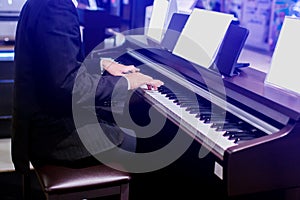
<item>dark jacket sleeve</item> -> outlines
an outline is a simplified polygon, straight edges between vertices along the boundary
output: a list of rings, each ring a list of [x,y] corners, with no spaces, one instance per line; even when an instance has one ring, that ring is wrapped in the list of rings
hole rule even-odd
[[[73,99],[73,103],[78,103],[81,105],[89,104],[93,101],[102,102],[109,101],[113,99],[117,101],[123,101],[126,97],[126,93],[128,85],[125,78],[121,77],[108,76],[102,77],[100,73],[90,72],[89,68],[96,68],[89,62],[78,63],[78,58],[81,52],[81,45],[78,16],[75,8],[71,1],[54,0],[49,2],[45,10],[41,15],[37,27],[38,52],[42,52],[38,58],[40,64],[35,71],[39,73],[37,82],[42,83],[38,85],[41,96],[41,102],[44,102],[47,107],[53,109],[60,109],[69,106],[70,99]],[[76,101],[74,101],[74,95],[78,95]],[[100,68],[99,61],[96,67]],[[54,100],[53,96],[57,97]]]

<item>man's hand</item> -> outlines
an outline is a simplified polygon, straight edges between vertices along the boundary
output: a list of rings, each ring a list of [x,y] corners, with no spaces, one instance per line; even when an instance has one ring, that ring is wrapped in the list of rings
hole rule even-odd
[[[157,90],[157,88],[164,84],[162,81],[155,79],[154,79],[151,77],[138,72],[133,73],[125,74],[124,77],[128,80],[130,85],[130,89],[136,89],[140,87],[141,86],[146,85],[152,89],[155,90]]]
[[[164,84],[162,81],[154,79],[151,77],[147,75],[143,74],[139,72],[140,70],[133,65],[126,65],[120,64],[116,62],[111,59],[103,59],[101,62],[102,67],[112,75],[115,76],[123,76],[129,81],[130,87],[129,89],[136,89],[142,86],[146,85],[150,89],[157,90],[157,88]]]
[[[107,59],[103,59],[101,63],[102,63],[102,67],[108,72],[112,75],[115,76],[124,76],[124,74],[130,73],[137,72],[140,70],[133,65],[126,65],[120,64],[112,60]]]

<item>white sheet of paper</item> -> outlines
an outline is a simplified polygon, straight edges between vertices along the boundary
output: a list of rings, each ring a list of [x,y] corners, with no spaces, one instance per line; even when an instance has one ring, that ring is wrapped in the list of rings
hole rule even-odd
[[[298,47],[300,47],[300,19],[288,17],[285,17],[278,39],[272,58],[270,68],[265,81],[266,84],[270,84],[280,88],[289,90],[300,94],[300,84],[299,71],[300,63]]]
[[[197,0],[177,0],[178,7],[178,11],[180,12],[187,13],[191,13],[192,9],[194,8],[196,3],[197,3]]]
[[[166,20],[169,7],[169,0],[155,0],[153,4],[152,12],[149,24],[149,26],[146,33],[148,37],[156,41],[160,42],[162,39],[163,35],[165,31],[164,29],[165,23]]]
[[[231,22],[234,18],[234,16],[230,14],[218,12],[195,8],[192,12],[177,42],[173,51],[174,54],[197,64],[206,68],[209,68],[214,60],[221,43]]]

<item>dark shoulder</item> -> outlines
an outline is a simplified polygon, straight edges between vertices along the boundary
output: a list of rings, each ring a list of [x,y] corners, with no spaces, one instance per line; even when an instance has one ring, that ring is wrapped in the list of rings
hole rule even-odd
[[[48,8],[51,9],[67,10],[69,11],[76,12],[76,8],[73,2],[71,1],[73,0],[45,0],[48,2],[46,3]]]

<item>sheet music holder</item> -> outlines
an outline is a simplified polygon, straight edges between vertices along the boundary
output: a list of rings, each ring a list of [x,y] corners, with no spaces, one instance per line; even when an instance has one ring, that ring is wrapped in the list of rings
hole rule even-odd
[[[162,40],[169,24],[173,14],[177,12],[177,4],[176,0],[155,0],[153,4],[153,7],[149,24],[149,26],[145,28],[144,34],[136,34],[135,31],[141,31],[139,30],[131,30],[129,34],[126,36],[129,41],[133,40],[134,41],[140,43],[141,45],[148,46],[159,47]]]
[[[192,12],[174,48],[173,53],[174,54],[198,65],[205,68],[209,68],[213,63],[217,55],[218,50],[229,26],[231,22],[234,18],[234,16],[230,14],[218,12],[195,8]]]
[[[217,70],[220,73],[225,76],[232,76],[237,75],[242,67],[247,67],[251,64],[247,63],[237,63],[237,61],[246,41],[247,38],[249,34],[249,30],[245,28],[238,25],[233,21],[229,26],[225,36],[223,40],[217,56],[215,61],[215,65],[210,66],[213,70]]]
[[[161,54],[165,52],[166,49],[168,53],[171,53],[173,50],[182,31],[184,27],[187,20],[188,20],[189,16],[188,14],[176,13],[174,13],[171,19],[168,27],[163,39],[162,39],[161,43],[158,43],[151,40],[146,37],[131,37],[134,36],[139,36],[137,35],[130,35],[126,36],[127,39],[132,42],[137,43],[141,46],[145,45],[146,44],[145,48],[156,53]]]
[[[300,19],[286,16],[283,23],[275,48],[272,58],[271,65],[268,73],[265,80],[265,83],[278,88],[292,92],[299,95],[300,93],[299,65],[299,53],[296,49],[300,46]]]
[[[170,21],[168,28],[162,41],[161,44],[162,47],[171,52],[172,52],[181,33],[189,17],[189,15],[187,14],[178,13],[174,13]]]
[[[174,58],[172,53],[173,49],[176,44],[179,37],[182,31],[189,16],[188,14],[178,13],[174,13],[172,17],[167,30],[161,43],[160,44],[156,43],[154,44],[151,42],[147,42],[148,45],[146,47],[144,44],[133,38],[126,38],[129,39],[127,40],[143,48],[133,50],[145,55],[146,55],[150,58],[156,60],[157,56],[162,57],[166,59],[170,59]]]
[[[146,28],[146,35],[153,40],[159,43],[160,43],[163,38],[171,19],[173,14],[177,12],[177,4],[176,0],[154,0],[152,12],[148,28]]]

